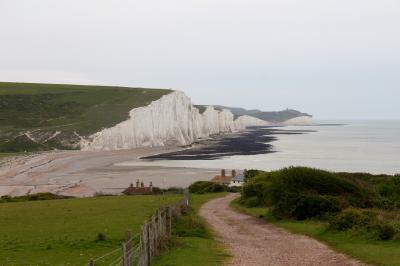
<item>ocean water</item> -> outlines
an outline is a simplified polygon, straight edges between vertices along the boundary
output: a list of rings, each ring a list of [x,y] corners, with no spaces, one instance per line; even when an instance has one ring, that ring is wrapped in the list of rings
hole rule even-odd
[[[252,169],[273,170],[288,166],[306,166],[335,171],[363,172],[393,174],[400,173],[400,121],[316,121],[321,125],[307,126],[288,126],[283,129],[290,130],[311,130],[316,131],[305,134],[295,135],[277,135],[278,139],[271,143],[275,152],[266,154],[227,157],[215,160],[188,160],[184,161],[178,160],[161,160],[150,162],[142,162],[140,164],[153,165],[205,168]]]

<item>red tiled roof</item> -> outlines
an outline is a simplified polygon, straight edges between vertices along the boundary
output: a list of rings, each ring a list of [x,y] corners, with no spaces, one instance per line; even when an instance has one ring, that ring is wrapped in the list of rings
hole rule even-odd
[[[214,176],[216,177],[212,178],[211,182],[218,183],[230,183],[232,179],[232,177],[230,176],[224,176],[224,177],[217,175],[219,176]]]

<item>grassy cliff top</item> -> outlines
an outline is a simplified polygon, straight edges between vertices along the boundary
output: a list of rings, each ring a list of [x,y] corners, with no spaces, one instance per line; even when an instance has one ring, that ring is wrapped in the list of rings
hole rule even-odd
[[[64,133],[71,133],[76,132],[80,135],[89,135],[105,128],[111,127],[127,119],[131,109],[147,105],[172,91],[164,89],[153,89],[107,86],[98,86],[53,84],[19,83],[0,82],[0,152],[3,144],[10,146],[16,136],[29,132],[45,131],[50,132],[60,131]],[[27,139],[19,139],[18,142],[24,142],[28,150],[32,149],[25,143]],[[7,152],[7,147],[2,150]]]

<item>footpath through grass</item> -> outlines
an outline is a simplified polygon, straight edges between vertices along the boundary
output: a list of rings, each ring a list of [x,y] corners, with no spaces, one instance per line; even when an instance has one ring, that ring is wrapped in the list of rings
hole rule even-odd
[[[231,203],[231,207],[255,217],[260,218],[268,222],[285,229],[293,233],[302,234],[309,236],[326,243],[334,249],[347,254],[362,261],[375,265],[400,265],[400,240],[382,241],[375,240],[368,237],[361,236],[358,234],[353,234],[349,231],[343,232],[338,232],[327,230],[327,224],[321,221],[312,220],[298,221],[285,219],[279,220],[273,217],[267,208],[257,207],[247,208],[240,204],[238,199]]]
[[[124,237],[126,230],[131,229],[134,235],[138,234],[144,221],[153,214],[155,210],[162,206],[174,203],[182,197],[182,195],[170,195],[166,196],[118,196],[87,198],[7,203],[0,203],[0,265],[85,265],[90,258],[96,258],[119,247]]]
[[[154,261],[154,266],[185,266],[189,265],[193,266],[216,265],[221,265],[229,256],[222,246],[215,240],[212,232],[204,220],[199,217],[198,212],[202,204],[203,204],[209,200],[227,195],[225,193],[216,193],[212,194],[191,194],[190,199],[190,205],[193,210],[191,214],[187,216],[183,216],[174,224],[173,231],[173,237],[170,250],[166,251]]]

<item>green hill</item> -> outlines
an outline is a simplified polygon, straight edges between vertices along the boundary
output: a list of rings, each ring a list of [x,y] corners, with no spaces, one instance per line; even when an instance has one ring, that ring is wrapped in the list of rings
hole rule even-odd
[[[122,121],[127,119],[131,109],[147,105],[151,102],[158,99],[162,96],[171,92],[172,90],[120,87],[53,84],[16,83],[0,82],[0,152],[10,152],[35,151],[55,149],[71,149],[76,148],[81,136],[86,136],[105,128],[113,126]]]

